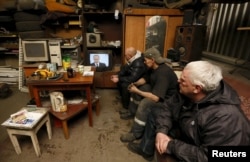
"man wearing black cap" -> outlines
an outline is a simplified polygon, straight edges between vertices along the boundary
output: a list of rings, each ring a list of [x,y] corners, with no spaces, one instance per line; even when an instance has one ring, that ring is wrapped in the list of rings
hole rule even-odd
[[[142,137],[148,114],[150,113],[152,108],[156,107],[156,105],[161,104],[164,100],[168,98],[177,92],[178,82],[177,83],[178,78],[174,72],[169,66],[164,63],[166,63],[166,59],[162,57],[158,50],[154,48],[147,49],[144,54],[144,62],[149,69],[149,75],[145,76],[129,86],[129,90],[132,94],[136,94],[142,96],[143,98],[138,105],[134,120],[134,122],[130,132],[121,136],[121,142],[131,142]],[[136,85],[144,83],[149,84],[151,88],[151,91],[147,92],[140,89]]]

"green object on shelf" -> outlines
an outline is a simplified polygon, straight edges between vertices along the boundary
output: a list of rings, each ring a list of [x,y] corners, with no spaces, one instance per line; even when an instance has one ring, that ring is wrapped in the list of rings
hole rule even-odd
[[[62,59],[63,65],[63,69],[66,70],[67,70],[68,67],[71,67],[71,59],[70,55],[66,54],[68,55],[64,55]]]
[[[63,57],[63,61],[66,62],[71,62],[71,58],[69,54],[68,54],[64,56]]]

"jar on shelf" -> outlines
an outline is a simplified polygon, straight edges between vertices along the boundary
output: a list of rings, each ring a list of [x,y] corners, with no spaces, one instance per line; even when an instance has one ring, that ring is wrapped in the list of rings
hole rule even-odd
[[[66,55],[62,57],[64,58],[62,60],[63,66],[63,68],[66,72],[67,68],[71,67],[71,59],[70,55]]]
[[[78,65],[78,72],[81,74],[83,74],[84,70],[84,65]]]

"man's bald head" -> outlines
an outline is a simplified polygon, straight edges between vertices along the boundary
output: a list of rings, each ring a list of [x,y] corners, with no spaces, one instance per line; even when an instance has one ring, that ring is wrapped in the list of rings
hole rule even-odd
[[[137,51],[134,47],[130,47],[126,48],[125,52],[125,56],[128,61],[129,59],[136,55]]]

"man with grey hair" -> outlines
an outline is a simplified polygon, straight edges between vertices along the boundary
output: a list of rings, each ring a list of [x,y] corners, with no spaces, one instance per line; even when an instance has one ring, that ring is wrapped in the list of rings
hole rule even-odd
[[[231,88],[227,83],[223,81],[222,72],[220,68],[206,61],[195,61],[187,64],[182,73],[179,80],[179,92],[168,100],[167,100],[159,107],[154,109],[155,111],[149,116],[147,121],[144,135],[140,143],[131,143],[127,146],[129,150],[142,156],[146,159],[152,159],[153,156],[156,149],[159,154],[171,155],[176,158],[176,161],[192,162],[197,161],[208,162],[208,146],[250,146],[250,125],[248,120],[241,110],[239,97],[234,89]]]

